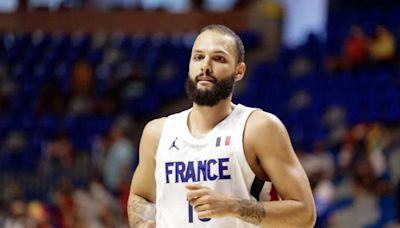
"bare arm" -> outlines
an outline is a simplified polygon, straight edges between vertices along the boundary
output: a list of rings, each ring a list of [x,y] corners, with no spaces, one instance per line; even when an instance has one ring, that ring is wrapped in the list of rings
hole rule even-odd
[[[155,225],[155,215],[156,211],[155,206],[154,204],[139,196],[131,193],[129,197],[128,204],[128,213],[129,223],[130,227],[145,227]]]
[[[314,227],[316,216],[314,201],[308,179],[294,152],[287,132],[281,121],[273,115],[259,111],[255,111],[250,117],[248,121],[245,133],[245,149],[254,151],[263,170],[268,176],[277,190],[282,199],[279,201],[263,202],[263,203],[245,200],[238,200],[238,204],[236,216],[246,221],[265,227]]]
[[[261,227],[313,227],[316,219],[315,208],[311,189],[307,177],[296,156],[292,148],[289,137],[284,126],[277,118],[270,114],[257,111],[250,116],[247,124],[244,137],[245,150],[250,151],[250,155],[254,155],[259,163],[258,167],[263,173],[268,175],[282,199],[281,201],[261,202],[235,198],[221,194],[201,185],[193,184],[187,185],[188,193],[188,199],[196,211],[199,218],[215,218],[228,216],[232,216]]]
[[[155,158],[157,147],[160,137],[162,127],[165,119],[157,119],[148,123],[144,129],[140,142],[139,151],[140,160],[132,179],[127,209],[128,216],[130,227],[134,228],[145,227],[155,227],[155,216],[156,212],[154,203],[156,198],[155,168]]]

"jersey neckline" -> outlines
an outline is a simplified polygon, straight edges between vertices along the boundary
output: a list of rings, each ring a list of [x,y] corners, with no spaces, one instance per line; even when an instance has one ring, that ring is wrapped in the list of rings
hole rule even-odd
[[[234,107],[231,113],[216,125],[215,125],[211,131],[207,133],[204,137],[200,138],[195,138],[191,133],[188,126],[188,117],[192,110],[192,108],[188,109],[184,114],[184,129],[183,134],[184,132],[184,137],[190,144],[195,145],[203,145],[209,143],[216,131],[218,127],[224,124],[237,112],[241,109],[242,105],[240,104],[235,105],[234,103]]]

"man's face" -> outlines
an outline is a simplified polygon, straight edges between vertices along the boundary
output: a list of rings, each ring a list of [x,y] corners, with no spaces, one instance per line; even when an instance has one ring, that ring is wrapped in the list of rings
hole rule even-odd
[[[189,68],[189,76],[186,82],[185,88],[189,98],[199,105],[213,106],[219,102],[220,100],[228,98],[231,94],[234,86],[237,62],[236,55],[235,41],[232,37],[218,33],[214,31],[205,31],[198,36],[193,46]]]

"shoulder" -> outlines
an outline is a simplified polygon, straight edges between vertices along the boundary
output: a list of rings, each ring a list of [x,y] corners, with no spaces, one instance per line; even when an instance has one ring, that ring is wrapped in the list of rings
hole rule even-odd
[[[146,124],[145,129],[147,129],[148,131],[157,132],[162,130],[160,129],[164,126],[165,120],[166,122],[167,117],[160,117],[162,118],[157,118],[150,121]]]
[[[158,143],[160,138],[161,138],[162,131],[166,124],[167,123],[169,129],[170,128],[172,123],[172,126],[174,122],[183,120],[186,114],[189,110],[185,110],[180,112],[169,115],[169,116],[157,118],[150,121],[146,124],[143,130],[142,135],[142,140],[150,138],[150,140],[154,141]]]
[[[290,148],[290,141],[288,133],[283,123],[278,117],[273,114],[260,110],[255,110],[249,117],[245,129],[245,133],[244,137],[245,143],[249,149],[259,155],[261,153],[265,154],[266,153],[270,154],[275,152],[273,151],[279,152],[283,147]]]
[[[159,139],[161,135],[161,132],[165,123],[166,119],[166,117],[162,117],[160,118],[154,119],[150,121],[146,124],[144,128],[142,137],[143,137],[147,136],[155,139]]]
[[[153,157],[155,156],[159,141],[161,136],[161,132],[165,122],[166,118],[165,117],[161,118],[160,118],[149,121],[144,128],[140,141],[139,149],[139,153],[141,158]],[[146,159],[141,159],[144,160]]]
[[[285,128],[281,120],[275,115],[271,113],[263,111],[259,109],[257,109],[251,113],[248,119],[246,126],[246,128],[252,132],[258,133],[262,132],[267,134],[272,133],[283,130]]]

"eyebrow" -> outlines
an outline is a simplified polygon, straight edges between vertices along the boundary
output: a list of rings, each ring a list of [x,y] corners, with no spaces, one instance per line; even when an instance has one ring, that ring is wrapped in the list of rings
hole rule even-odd
[[[213,54],[217,54],[230,55],[228,53],[220,50],[216,51],[212,51]],[[194,50],[193,53],[204,53],[204,51],[198,50]]]

